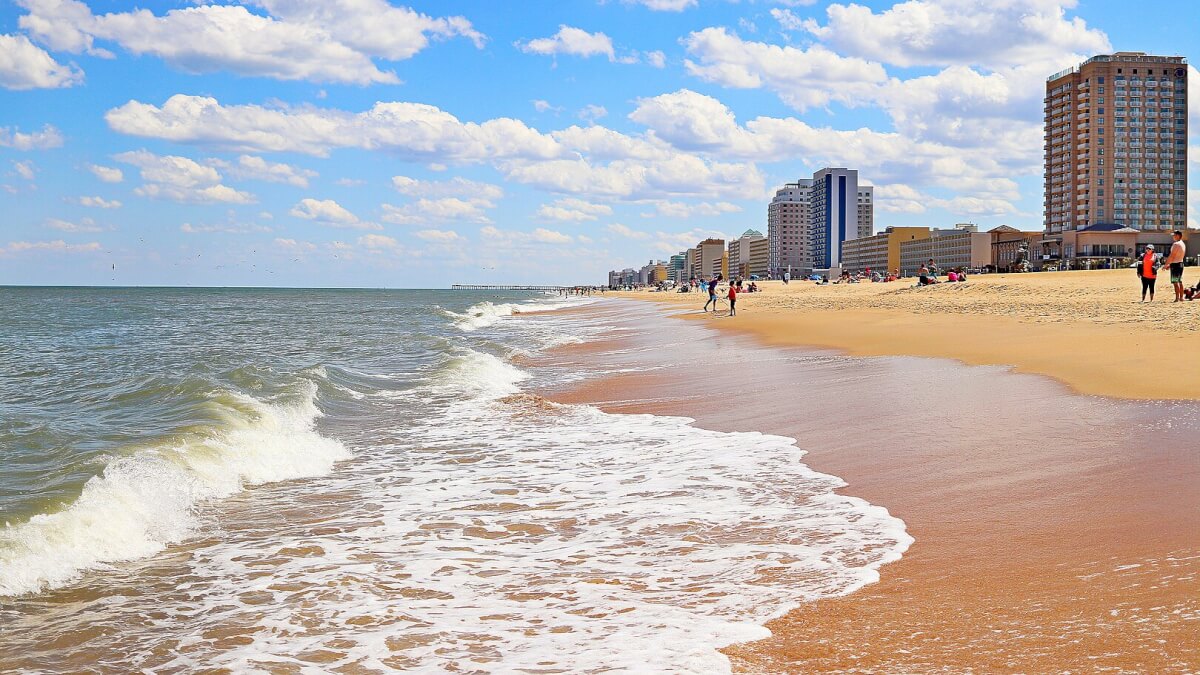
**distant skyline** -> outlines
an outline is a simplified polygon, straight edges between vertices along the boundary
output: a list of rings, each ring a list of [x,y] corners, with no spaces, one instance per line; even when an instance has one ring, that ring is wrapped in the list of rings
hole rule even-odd
[[[828,165],[858,169],[861,183],[875,186],[875,226],[1010,225],[1025,230],[1042,228],[1042,102],[1046,77],[1096,54],[1135,51],[1195,58],[1200,4],[1181,0],[1152,5],[1062,0],[858,2],[799,0],[591,0],[549,3],[274,0],[142,3],[15,0],[0,8],[0,284],[442,287],[455,283],[585,283],[668,256],[708,236],[735,237],[748,229],[766,231],[766,208],[775,189]],[[1189,147],[1189,226],[1200,227],[1200,146],[1193,133]],[[1197,96],[1190,95],[1190,125],[1200,129]]]

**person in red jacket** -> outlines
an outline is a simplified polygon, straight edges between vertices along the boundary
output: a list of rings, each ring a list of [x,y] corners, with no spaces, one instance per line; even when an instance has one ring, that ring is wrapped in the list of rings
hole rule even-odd
[[[729,316],[736,316],[736,301],[737,293],[736,284],[731,284],[728,293],[728,299],[730,303],[730,307]]]
[[[1155,267],[1156,257],[1153,244],[1149,244],[1138,263],[1138,272],[1142,282],[1142,297],[1141,302],[1146,302],[1147,290],[1149,293],[1150,301],[1153,302],[1156,277],[1156,271]]]

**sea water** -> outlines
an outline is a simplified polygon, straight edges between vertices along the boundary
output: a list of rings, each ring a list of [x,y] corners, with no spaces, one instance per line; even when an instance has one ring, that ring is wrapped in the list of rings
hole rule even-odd
[[[718,647],[766,636],[762,623],[803,601],[846,594],[878,579],[878,567],[899,557],[911,542],[902,523],[878,506],[835,492],[843,482],[807,468],[793,439],[752,432],[722,433],[695,428],[687,418],[607,414],[589,406],[553,404],[531,393],[544,385],[603,375],[526,365],[543,350],[630,331],[586,307],[606,300],[521,293],[356,290],[94,289],[0,288],[6,318],[0,324],[0,669],[228,670],[493,672],[720,671],[730,666]]]

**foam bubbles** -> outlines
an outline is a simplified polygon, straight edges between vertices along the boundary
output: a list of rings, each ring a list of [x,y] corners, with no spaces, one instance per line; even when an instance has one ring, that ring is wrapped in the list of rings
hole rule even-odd
[[[213,401],[225,423],[218,427],[195,430],[131,452],[108,463],[101,474],[86,482],[79,497],[60,511],[35,515],[30,521],[0,529],[0,596],[24,594],[61,586],[75,580],[84,571],[109,563],[147,557],[192,534],[197,524],[197,510],[204,502],[232,495],[245,486],[327,473],[336,461],[349,456],[343,444],[316,434],[313,424],[320,413],[315,404],[317,386],[308,380],[290,401],[269,403],[231,392],[214,393]]]
[[[461,330],[471,332],[494,324],[501,319],[515,315],[543,312],[586,305],[596,301],[592,299],[575,297],[567,298],[557,297],[548,299],[524,303],[494,303],[487,301],[473,305],[461,313],[445,310],[446,315],[454,319],[454,325]]]

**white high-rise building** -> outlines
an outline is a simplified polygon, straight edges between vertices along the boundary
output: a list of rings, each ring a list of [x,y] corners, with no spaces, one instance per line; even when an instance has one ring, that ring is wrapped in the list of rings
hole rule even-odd
[[[809,206],[812,180],[802,179],[794,183],[790,183],[779,189],[768,207],[768,265],[773,276],[780,276],[789,269],[794,277],[812,268],[812,257],[810,247]]]
[[[768,208],[769,265],[774,276],[790,269],[793,276],[810,274],[815,269],[828,269],[840,266],[842,242],[872,235],[874,227],[873,216],[873,186],[858,185],[858,171],[842,168],[824,168],[814,174],[812,179],[803,179],[780,188]]]

